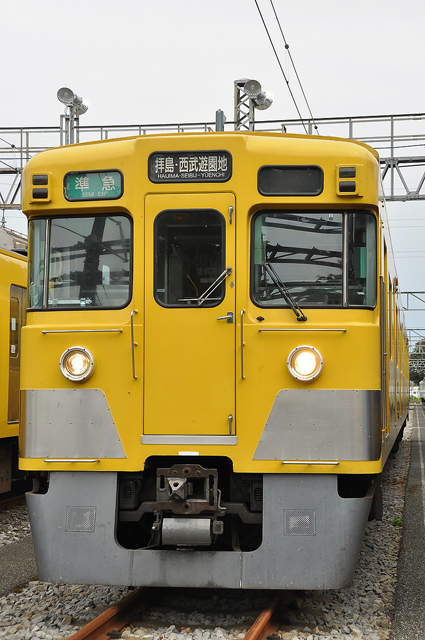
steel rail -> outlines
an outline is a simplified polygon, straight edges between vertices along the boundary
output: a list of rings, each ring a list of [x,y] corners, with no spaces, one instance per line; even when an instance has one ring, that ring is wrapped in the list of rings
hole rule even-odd
[[[245,636],[244,640],[264,640],[276,633],[279,628],[281,622],[281,618],[279,615],[280,608],[293,599],[293,591],[284,591],[277,594],[259,615]]]
[[[21,505],[25,505],[26,503],[25,496],[23,495],[19,495],[17,496],[13,496],[3,499],[0,500],[0,511],[7,509],[14,506]]]
[[[121,638],[121,631],[135,615],[152,604],[153,596],[161,592],[160,587],[156,590],[148,587],[139,587],[72,635],[67,640],[110,640],[114,637]],[[268,636],[276,633],[281,623],[280,608],[293,599],[293,591],[284,591],[277,594],[266,606],[254,622],[245,636],[245,640],[266,640]]]
[[[129,594],[116,604],[112,606],[67,639],[69,640],[111,640],[112,637],[121,637],[120,629],[127,625],[129,621],[136,614],[151,605],[153,589],[145,587],[140,587]],[[119,636],[115,635],[114,632],[119,633]]]

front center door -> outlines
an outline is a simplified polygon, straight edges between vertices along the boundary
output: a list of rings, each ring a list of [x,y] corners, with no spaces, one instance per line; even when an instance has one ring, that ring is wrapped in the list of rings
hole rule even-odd
[[[197,435],[235,435],[235,235],[232,217],[235,197],[231,194],[188,194],[184,195],[151,195],[146,197],[145,236],[146,266],[145,277],[144,434]]]

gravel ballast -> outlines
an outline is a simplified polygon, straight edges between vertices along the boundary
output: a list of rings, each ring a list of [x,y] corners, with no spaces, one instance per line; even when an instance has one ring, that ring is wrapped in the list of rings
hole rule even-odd
[[[19,541],[31,534],[27,508],[25,504],[21,504],[5,509],[4,511],[0,511],[0,546]]]

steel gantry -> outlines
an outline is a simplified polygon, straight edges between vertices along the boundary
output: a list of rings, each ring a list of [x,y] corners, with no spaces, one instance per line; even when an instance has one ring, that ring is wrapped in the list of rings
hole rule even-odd
[[[291,133],[319,133],[323,135],[354,139],[367,143],[379,152],[386,200],[393,201],[425,200],[425,154],[411,155],[414,150],[422,151],[425,146],[425,113],[411,114],[325,118],[310,120],[255,120],[255,131],[277,131]],[[40,151],[66,142],[63,118],[59,127],[16,127],[0,128],[0,208],[3,212],[2,225],[5,225],[5,214],[8,210],[21,209],[21,173],[28,159]],[[210,132],[216,130],[216,122],[200,122],[196,123],[180,123],[133,125],[87,126],[76,123],[75,138],[81,142],[152,133],[201,131]],[[235,82],[235,115],[235,120],[227,122],[222,117],[220,130],[245,129],[254,130],[254,108],[264,108],[258,98],[250,99],[243,90],[244,79]],[[261,106],[252,104],[255,99]]]
[[[401,296],[406,296],[406,303],[407,304],[403,305],[405,311],[425,311],[425,291],[407,291],[405,292],[401,292]],[[413,307],[412,304],[416,304],[416,307]]]

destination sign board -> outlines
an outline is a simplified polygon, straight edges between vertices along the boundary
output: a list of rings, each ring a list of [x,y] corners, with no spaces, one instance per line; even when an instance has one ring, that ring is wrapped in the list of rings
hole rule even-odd
[[[221,150],[206,150],[202,151],[155,152],[150,155],[148,159],[148,172],[149,178],[152,182],[157,183],[200,182],[226,182],[231,178],[232,172],[232,157],[229,151]]]
[[[117,199],[121,197],[123,192],[123,176],[121,172],[117,170],[106,171],[70,172],[65,175],[64,180],[64,194],[66,199],[70,201],[93,200],[104,200]]]

